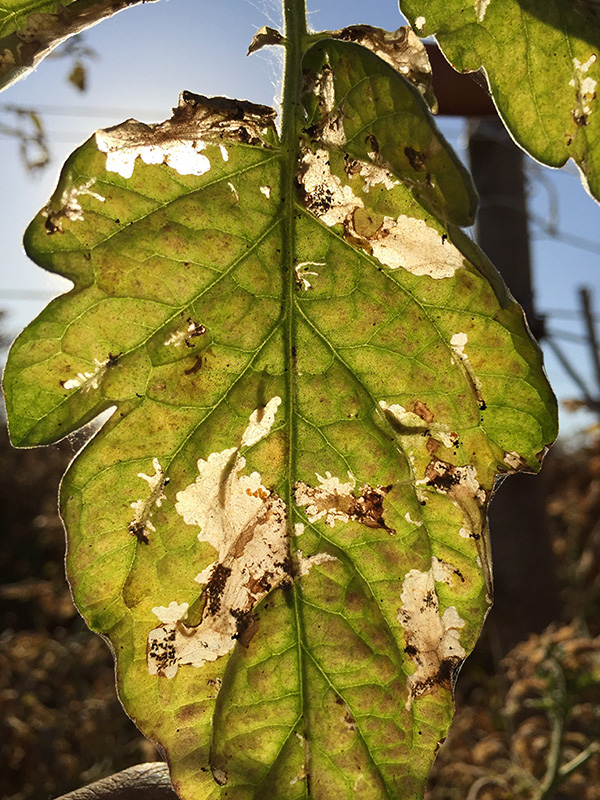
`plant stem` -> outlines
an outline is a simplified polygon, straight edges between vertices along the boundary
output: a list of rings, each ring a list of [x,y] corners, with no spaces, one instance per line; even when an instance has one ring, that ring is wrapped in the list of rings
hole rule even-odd
[[[566,688],[564,675],[560,665],[555,659],[551,658],[547,661],[548,670],[555,676],[555,685],[550,694],[552,702],[552,706],[548,714],[550,720],[552,724],[552,732],[546,773],[534,800],[544,800],[551,797],[555,789],[561,781],[560,772],[560,757],[561,759],[566,710],[565,706],[566,698]]]
[[[297,150],[297,139],[296,120],[300,99],[302,84],[301,61],[303,53],[303,40],[307,33],[306,22],[306,9],[305,0],[283,0],[285,49],[285,57],[284,78],[282,102],[282,126],[281,130],[282,144],[287,156],[291,156],[293,151],[294,163]]]
[[[293,540],[292,526],[293,490],[296,474],[296,419],[297,389],[295,295],[296,291],[295,256],[296,224],[296,181],[299,151],[298,126],[302,86],[302,74],[301,65],[306,28],[306,13],[305,0],[283,0],[285,49],[285,61],[283,89],[281,134],[282,164],[281,190],[283,206],[282,230],[283,236],[281,257],[282,257],[284,339],[285,377],[288,408],[287,467],[286,503],[288,510],[288,533],[290,544]],[[303,644],[305,637],[302,610],[301,589],[297,580],[294,584],[293,599],[296,623],[297,663],[299,682],[299,714],[302,719],[304,771],[309,774],[310,755],[306,728],[306,696],[304,690],[306,679],[306,668]]]
[[[283,236],[281,257],[283,270],[284,300],[283,314],[284,320],[284,354],[287,367],[285,375],[288,405],[287,500],[288,510],[293,508],[293,500],[295,436],[296,376],[295,354],[296,327],[294,309],[296,283],[295,278],[295,253],[296,219],[295,215],[296,179],[298,164],[298,139],[297,124],[302,86],[301,64],[306,26],[306,15],[305,0],[283,0],[285,48],[285,61],[282,106],[281,140],[282,154],[282,169],[281,190],[283,206],[282,230]],[[291,514],[287,514],[291,534]]]

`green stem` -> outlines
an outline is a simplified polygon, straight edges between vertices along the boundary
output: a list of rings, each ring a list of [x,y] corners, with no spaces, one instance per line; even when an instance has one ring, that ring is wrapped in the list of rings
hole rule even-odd
[[[552,706],[548,715],[552,724],[552,732],[550,746],[547,761],[547,771],[534,800],[544,800],[551,797],[561,780],[560,773],[560,761],[562,750],[566,710],[565,706],[566,698],[566,688],[564,675],[560,664],[551,657],[548,661],[548,670],[554,674],[555,684],[551,692]]]
[[[288,513],[289,541],[293,542],[293,490],[296,473],[296,416],[297,392],[295,294],[296,290],[295,260],[297,175],[299,150],[298,131],[302,85],[302,74],[301,65],[306,28],[306,13],[305,0],[283,0],[285,49],[285,61],[282,106],[281,141],[283,162],[281,183],[283,207],[283,228],[282,255],[284,298],[284,340],[286,372],[286,391],[288,404],[287,473],[287,485],[286,502]],[[302,719],[304,769],[307,775],[310,770],[310,756],[307,720],[306,696],[304,690],[306,678],[306,661],[304,657],[303,642],[305,637],[302,610],[301,589],[297,580],[294,584],[293,600],[296,623],[297,665],[299,680],[299,714]]]
[[[295,173],[295,161],[297,149],[297,135],[296,124],[297,112],[299,107],[302,84],[301,62],[303,53],[303,40],[307,33],[305,0],[283,0],[285,51],[284,84],[282,102],[282,127],[281,132],[282,144],[287,157],[293,154],[294,164],[293,176]]]
[[[283,239],[281,252],[283,272],[284,298],[284,327],[286,375],[286,388],[288,404],[287,506],[290,511],[288,515],[291,536],[293,492],[295,470],[294,455],[296,449],[295,432],[296,380],[295,349],[296,329],[294,307],[296,283],[295,278],[295,264],[296,210],[295,206],[298,151],[298,141],[297,122],[299,113],[302,84],[301,62],[303,51],[303,40],[306,33],[306,15],[305,0],[283,0],[285,47],[285,62],[282,107],[281,141],[283,161],[282,166]]]

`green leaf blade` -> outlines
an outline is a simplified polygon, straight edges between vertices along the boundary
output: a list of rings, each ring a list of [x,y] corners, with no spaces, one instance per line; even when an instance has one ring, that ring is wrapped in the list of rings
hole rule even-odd
[[[401,0],[400,7],[420,36],[434,35],[450,62],[458,71],[469,72],[484,67],[498,111],[517,143],[538,160],[551,167],[562,167],[571,157],[580,169],[583,180],[595,200],[600,198],[600,174],[599,155],[600,124],[597,109],[597,85],[600,75],[600,16],[597,8],[584,2],[521,0],[454,0],[448,3],[437,0]]]
[[[307,119],[301,123],[299,159],[291,176],[266,109],[187,95],[174,118],[157,127],[128,122],[91,140],[67,163],[56,194],[28,232],[28,251],[45,266],[74,280],[74,291],[53,303],[12,347],[5,379],[12,437],[25,445],[57,439],[106,408],[116,409],[62,481],[61,512],[69,533],[68,571],[76,602],[92,628],[108,636],[116,654],[119,693],[136,724],[167,751],[176,788],[182,797],[263,798],[335,797],[420,798],[436,747],[452,717],[452,673],[473,646],[489,604],[489,563],[484,515],[497,472],[539,468],[539,455],[555,433],[555,406],[520,310],[504,291],[491,267],[449,220],[467,218],[472,202],[470,183],[432,124],[419,94],[375,56],[350,43],[328,41],[309,51],[305,61]],[[368,107],[360,93],[368,83],[415,117],[400,148],[389,141],[379,100]],[[294,216],[293,273],[282,264],[286,213]],[[432,169],[414,170],[417,152],[432,152]],[[44,394],[36,415],[28,403],[35,386]],[[348,70],[355,61],[364,73],[359,79]]]

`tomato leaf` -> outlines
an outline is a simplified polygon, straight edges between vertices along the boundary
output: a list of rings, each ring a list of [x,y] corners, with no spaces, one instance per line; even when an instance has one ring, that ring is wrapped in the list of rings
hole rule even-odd
[[[434,36],[451,64],[460,72],[473,72],[483,67],[499,113],[517,143],[536,159],[551,167],[562,167],[571,157],[579,167],[584,182],[595,200],[600,199],[600,116],[597,107],[597,86],[600,75],[600,7],[592,0],[400,0],[400,8],[420,36]]]
[[[5,384],[11,436],[19,446],[53,442],[110,409],[110,417],[74,461],[61,486],[61,512],[68,531],[68,573],[76,602],[91,627],[109,638],[116,657],[119,694],[136,724],[166,749],[176,790],[185,798],[332,797],[417,798],[421,793],[436,749],[451,723],[453,676],[476,640],[490,601],[490,565],[485,514],[497,475],[520,469],[535,471],[556,430],[556,407],[521,311],[481,252],[457,227],[471,221],[475,197],[467,174],[435,127],[419,91],[373,52],[355,43],[328,39],[311,46],[304,58],[304,85],[295,150],[282,146],[268,107],[184,93],[172,118],[157,126],[130,121],[95,135],[66,161],[56,192],[26,233],[26,249],[39,264],[74,281],[73,291],[53,301],[17,340],[9,356]]]
[[[124,9],[141,2],[154,2],[158,0],[60,0],[12,0],[0,9],[0,91],[31,72],[51,51],[71,37]]]

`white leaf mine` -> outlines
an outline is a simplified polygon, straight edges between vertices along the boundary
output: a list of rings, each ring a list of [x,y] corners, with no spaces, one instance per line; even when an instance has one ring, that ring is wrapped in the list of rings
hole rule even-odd
[[[246,447],[252,446],[268,435],[274,423],[277,411],[282,401],[280,396],[275,396],[269,400],[267,404],[262,408],[257,409],[253,411],[250,417],[249,423],[242,437],[241,446]]]
[[[336,562],[339,560],[334,556],[325,552],[318,553],[312,556],[306,557],[301,550],[297,550],[298,572],[301,577],[306,576],[310,571],[312,567],[330,562]]]
[[[149,542],[147,534],[149,530],[153,533],[156,529],[150,520],[155,507],[160,507],[165,498],[164,487],[168,480],[157,458],[153,458],[152,463],[155,473],[151,476],[141,472],[137,475],[150,486],[150,496],[133,502],[129,505],[134,511],[134,517],[129,526],[129,531],[145,544]]]
[[[464,256],[449,240],[447,236],[441,234],[424,220],[400,214],[397,218],[383,216],[378,228],[367,236],[355,214],[365,206],[363,200],[355,194],[351,186],[343,184],[339,177],[331,172],[329,154],[323,149],[305,151],[302,157],[298,180],[303,189],[305,207],[326,226],[342,225],[346,237],[391,270],[403,269],[417,276],[427,276],[437,280],[452,277],[458,269],[464,268],[465,263]],[[355,161],[351,167],[351,172],[361,174],[365,181],[364,192],[368,191],[380,183],[390,189],[399,183],[390,173],[377,165]]]
[[[287,531],[285,502],[279,496],[265,487],[258,472],[244,473],[246,462],[235,446],[197,460],[198,474],[194,482],[176,495],[176,510],[186,524],[198,528],[198,540],[214,547],[216,559],[196,576],[196,581],[204,586],[205,604],[200,624],[194,627],[187,626],[183,620],[169,621],[150,631],[148,638],[148,668],[150,673],[172,678],[182,664],[199,667],[230,652],[238,639],[251,636],[255,624],[252,612],[257,603],[272,589],[289,581],[292,570]],[[249,446],[268,436],[282,398],[274,397],[263,408],[254,410],[243,435],[241,446]]]
[[[408,678],[408,696],[406,707],[410,708],[415,699],[429,692],[438,685],[450,688],[453,670],[467,654],[460,641],[460,629],[466,624],[453,605],[441,612],[435,584],[439,582],[450,583],[455,570],[434,557],[430,569],[425,572],[414,569],[409,571],[404,577],[401,594],[401,607],[398,613],[398,620],[405,630],[406,651],[415,666],[415,670]]]
[[[62,382],[63,389],[69,390],[77,388],[81,388],[85,392],[99,388],[99,384],[106,372],[110,362],[110,358],[103,361],[94,358],[94,369],[90,372],[79,372],[76,377]]]
[[[597,81],[587,74],[589,70],[596,62],[597,58],[596,54],[592,54],[583,64],[579,59],[573,57],[573,77],[568,84],[576,89],[576,96],[577,104],[575,108],[572,112],[572,116],[577,124],[582,126],[588,124],[588,118],[593,110],[593,102],[596,98]]]

